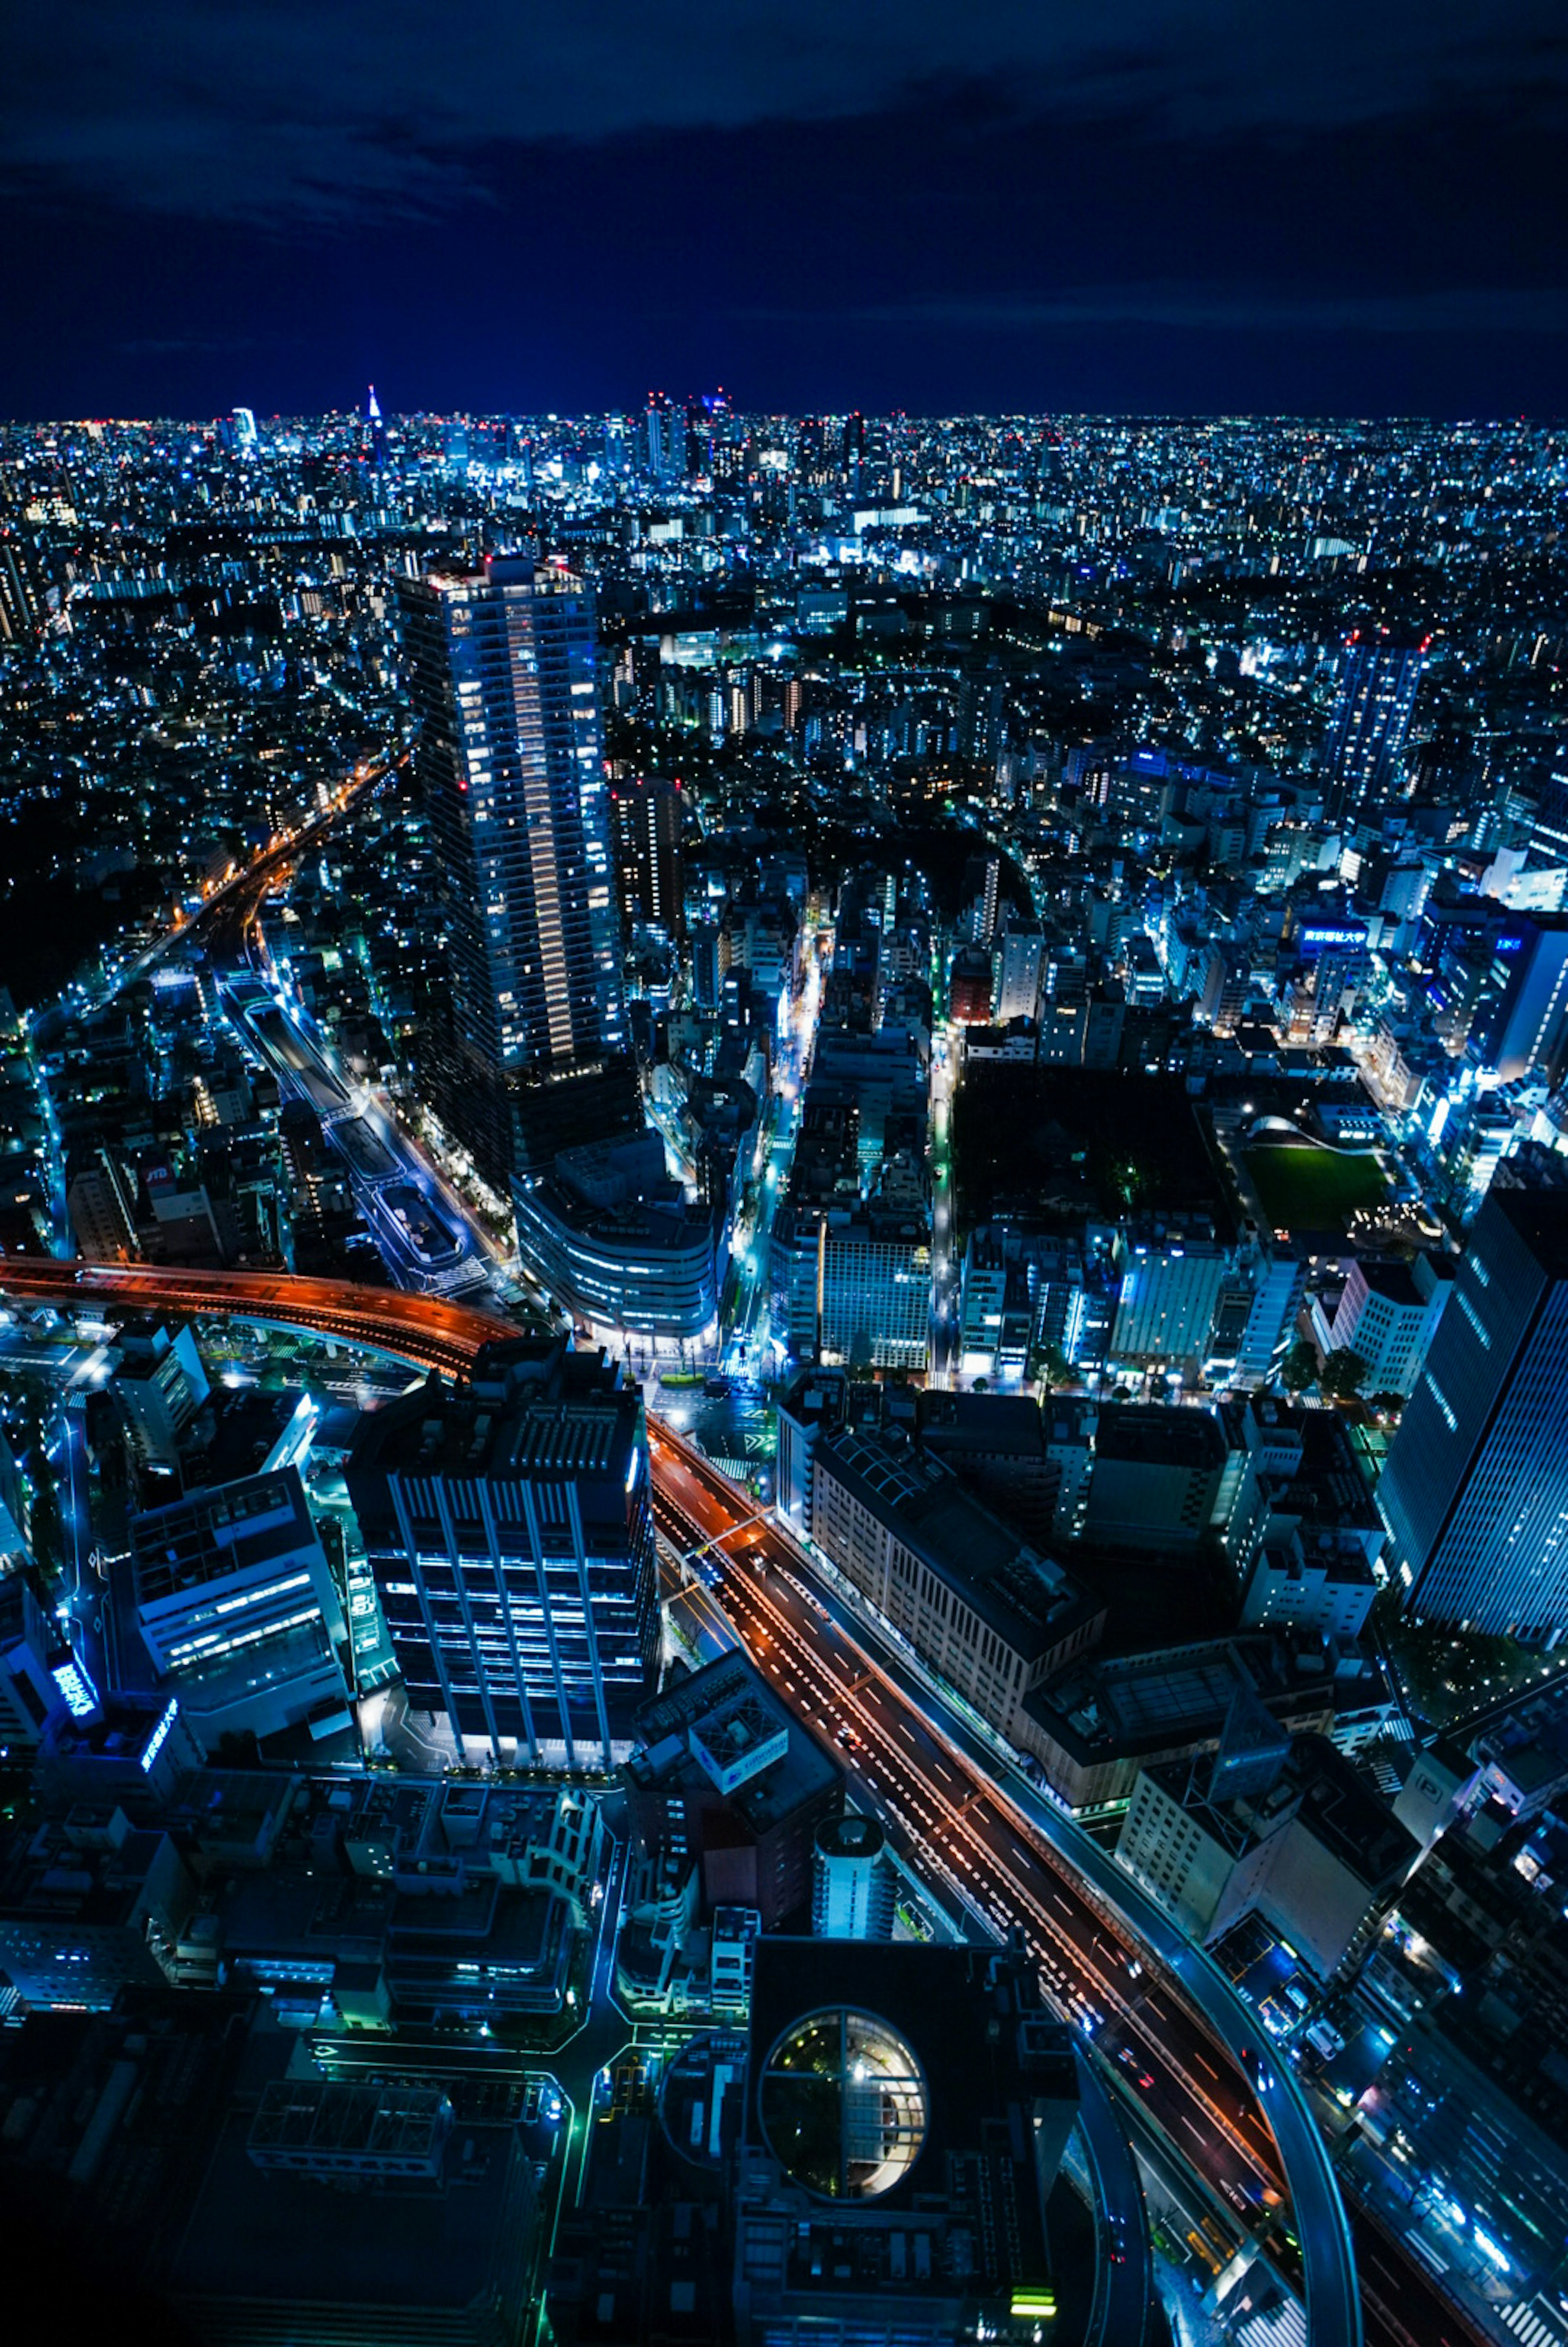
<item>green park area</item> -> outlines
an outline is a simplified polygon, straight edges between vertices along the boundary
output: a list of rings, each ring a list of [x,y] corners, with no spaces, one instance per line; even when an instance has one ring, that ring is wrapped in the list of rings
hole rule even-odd
[[[1309,1145],[1265,1143],[1246,1153],[1246,1166],[1272,1228],[1321,1230],[1339,1229],[1358,1210],[1380,1207],[1389,1192],[1377,1158],[1371,1152],[1349,1155]]]

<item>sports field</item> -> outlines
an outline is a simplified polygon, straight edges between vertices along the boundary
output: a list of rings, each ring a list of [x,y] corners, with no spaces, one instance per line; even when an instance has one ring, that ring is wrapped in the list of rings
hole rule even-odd
[[[1245,1163],[1271,1226],[1278,1228],[1323,1230],[1339,1229],[1356,1210],[1381,1205],[1389,1189],[1374,1154],[1342,1155],[1319,1147],[1264,1143],[1247,1151]]]

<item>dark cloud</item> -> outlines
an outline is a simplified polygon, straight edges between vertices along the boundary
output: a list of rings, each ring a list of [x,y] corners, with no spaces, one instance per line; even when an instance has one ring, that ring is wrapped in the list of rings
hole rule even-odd
[[[1442,0],[1096,0],[1096,5],[916,0],[583,1],[544,17],[489,0],[441,11],[404,0],[90,3],[56,18],[12,11],[0,44],[0,414],[302,412],[354,399],[372,376],[393,407],[600,408],[718,381],[756,406],[1268,408],[1449,413],[1560,408],[1568,311],[1568,176],[1562,169],[1568,56],[1551,11],[1517,0],[1462,11]]]
[[[420,0],[82,0],[70,12],[13,11],[0,79],[0,155],[15,184],[82,191],[152,209],[229,219],[341,223],[368,213],[406,218],[460,205],[484,188],[489,150],[542,141],[597,142],[635,131],[870,117],[900,108],[920,94],[989,83],[1040,120],[1132,118],[1164,133],[1203,138],[1250,128],[1288,133],[1400,118],[1459,94],[1512,113],[1556,111],[1568,77],[1568,46],[1551,0],[1491,0],[1484,10],[1440,0],[584,0],[549,10],[478,0],[434,10]]]
[[[911,330],[1065,331],[1104,326],[1140,326],[1219,333],[1431,336],[1436,334],[1492,333],[1559,336],[1568,332],[1568,289],[1448,288],[1424,292],[1280,292],[1277,288],[1169,283],[1078,288],[1040,297],[1005,295],[982,300],[932,300],[825,313],[755,311],[739,314],[782,325],[848,324]]]

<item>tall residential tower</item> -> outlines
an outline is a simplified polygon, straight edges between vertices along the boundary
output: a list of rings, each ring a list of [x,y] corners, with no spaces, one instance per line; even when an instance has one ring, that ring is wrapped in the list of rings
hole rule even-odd
[[[1329,809],[1337,817],[1353,814],[1386,796],[1398,776],[1430,639],[1416,643],[1396,641],[1381,630],[1353,634],[1345,647],[1325,754],[1329,784]]]
[[[523,1130],[529,1083],[596,1069],[621,1052],[623,1019],[596,674],[596,634],[590,598],[578,579],[521,559],[491,559],[481,577],[434,575],[401,587],[404,661],[409,694],[422,728],[418,758],[440,870],[449,958],[448,1020],[431,1078],[436,1109],[498,1191],[530,1156]]]

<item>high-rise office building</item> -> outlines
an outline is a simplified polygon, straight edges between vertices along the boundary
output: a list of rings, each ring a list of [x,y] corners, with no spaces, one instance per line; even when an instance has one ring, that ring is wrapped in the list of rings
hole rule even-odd
[[[1543,787],[1532,822],[1531,848],[1542,864],[1568,864],[1568,772],[1554,771]]]
[[[126,1263],[137,1254],[134,1184],[127,1180],[107,1149],[100,1146],[72,1178],[67,1194],[67,1215],[81,1255],[89,1261]]]
[[[488,1750],[494,1758],[537,1760],[544,1746],[577,1766],[580,1755],[609,1756],[647,1693],[658,1647],[657,1592],[646,1424],[639,1390],[606,1356],[524,1339],[484,1349],[468,1382],[453,1389],[438,1378],[361,1420],[345,1473],[412,1711],[444,1714],[459,1743]]]
[[[1495,1187],[1477,1214],[1447,1307],[1390,1454],[1377,1496],[1409,1610],[1424,1619],[1488,1633],[1545,1635],[1568,1630],[1568,1417],[1562,1401],[1568,1373],[1568,1194],[1556,1190]]]
[[[682,916],[682,843],[683,794],[679,782],[650,777],[636,777],[613,783],[610,789],[610,806],[621,917],[627,928],[639,922],[660,928],[672,937],[679,933]]]
[[[1486,1001],[1472,1027],[1469,1048],[1479,1067],[1508,1083],[1539,1071],[1553,1081],[1560,1075],[1568,1035],[1568,917],[1519,914],[1500,927],[1492,941],[1492,965],[1485,981]]]
[[[650,393],[647,405],[640,420],[640,456],[642,469],[653,480],[664,482],[680,480],[686,468],[686,421],[684,412],[664,393]]]
[[[25,1577],[19,1572],[0,1575],[0,1743],[19,1751],[37,1746],[50,1714],[58,1706],[62,1692],[51,1669],[52,1645],[49,1624]],[[5,1545],[0,1533],[0,1550]]]
[[[576,579],[515,559],[491,559],[481,577],[433,576],[402,585],[403,659],[410,698],[422,727],[418,756],[440,870],[448,956],[448,1016],[430,1074],[436,1110],[498,1190],[527,1154],[518,1126],[528,1081],[596,1066],[621,1051],[623,1018],[596,677],[595,627],[590,598]]]
[[[46,610],[45,584],[34,547],[7,528],[0,528],[0,642],[30,643],[37,633]]]
[[[1033,1021],[1038,1017],[1044,960],[1045,940],[1037,928],[1009,922],[999,941],[996,983],[995,1019],[1003,1025],[1018,1017]]]
[[[1430,638],[1415,643],[1395,640],[1385,631],[1352,634],[1345,649],[1325,753],[1332,810],[1338,815],[1349,814],[1384,796],[1395,780],[1408,734]]]

